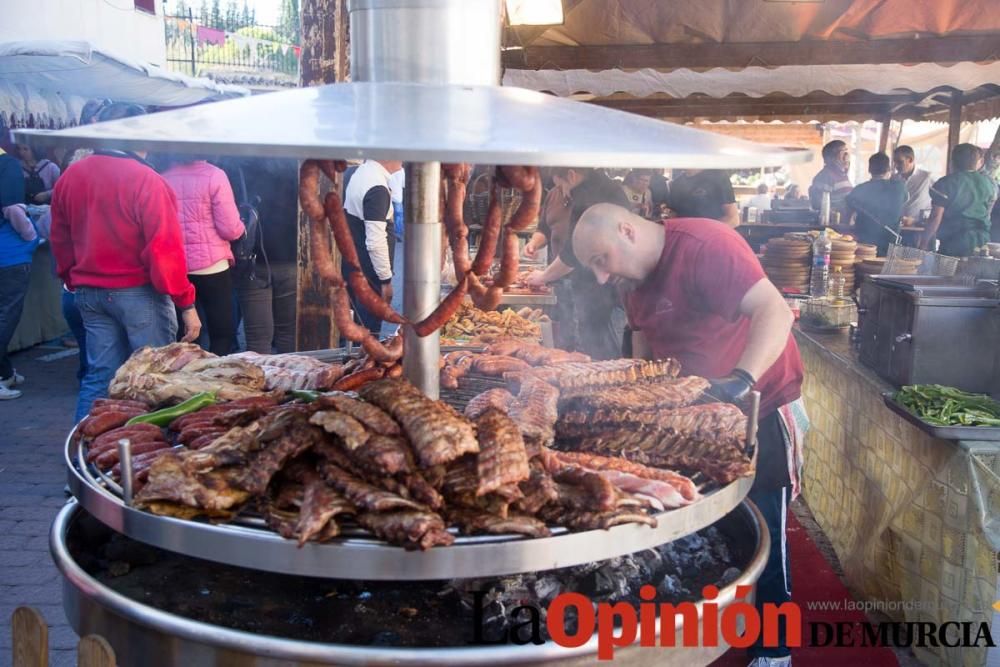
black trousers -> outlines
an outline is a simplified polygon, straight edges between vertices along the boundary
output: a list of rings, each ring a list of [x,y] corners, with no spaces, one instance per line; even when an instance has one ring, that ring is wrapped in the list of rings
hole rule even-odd
[[[14,335],[22,315],[24,302],[28,289],[32,266],[31,262],[4,267],[0,267],[0,379],[8,379],[14,375],[14,370],[7,353],[7,348]]]
[[[789,477],[785,430],[777,411],[760,418],[757,438],[759,447],[756,478],[749,497],[763,515],[770,538],[770,549],[767,561],[756,588],[755,606],[763,618],[763,604],[780,605],[791,600],[791,582],[789,558],[786,541],[786,519],[791,496],[791,481]],[[762,637],[747,652],[752,657],[783,657],[791,655],[786,643],[785,621],[783,617],[780,622],[777,647],[764,647]]]
[[[365,308],[359,301],[352,290],[348,287],[348,291],[355,316],[354,320],[367,328],[374,336],[379,337],[382,325],[382,319]],[[381,293],[381,286],[369,280],[369,284],[376,293]]]
[[[214,354],[221,356],[229,354],[234,347],[235,327],[233,312],[233,285],[231,269],[227,269],[221,272],[207,275],[188,275],[196,290],[196,304],[199,310],[205,314],[203,326],[207,329],[209,338],[209,350]],[[181,325],[181,317],[177,321]]]
[[[272,262],[269,269],[258,263],[255,272],[238,276],[235,281],[241,311],[248,350],[262,354],[295,352],[296,347],[296,309],[297,265],[293,262]]]

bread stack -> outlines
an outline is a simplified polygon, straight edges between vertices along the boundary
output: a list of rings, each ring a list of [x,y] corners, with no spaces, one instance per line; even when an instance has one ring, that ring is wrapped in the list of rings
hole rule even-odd
[[[882,274],[886,258],[870,258],[861,260],[855,265],[856,284],[860,285],[866,278],[870,276]]]
[[[791,238],[773,238],[764,246],[761,262],[768,277],[779,289],[804,293],[808,292],[810,276],[811,250],[811,244],[807,240]]]
[[[838,266],[845,280],[844,294],[848,295],[854,292],[856,255],[858,244],[851,236],[845,236],[832,240],[830,276],[836,275]]]

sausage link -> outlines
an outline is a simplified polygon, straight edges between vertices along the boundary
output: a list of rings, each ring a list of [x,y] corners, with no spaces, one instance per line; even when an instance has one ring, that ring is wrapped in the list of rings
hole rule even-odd
[[[299,190],[299,198],[302,208],[313,223],[321,222],[324,216],[323,206],[319,196],[320,165],[315,160],[305,160],[300,167]]]
[[[106,432],[96,438],[90,445],[91,449],[101,447],[108,443],[116,443],[119,439],[132,437],[145,433],[158,435],[162,434],[161,428],[152,424],[145,423],[128,426],[123,426]]]
[[[147,453],[161,449],[165,449],[171,446],[164,439],[134,444],[132,448],[133,459],[136,455]],[[119,453],[117,448],[113,448],[104,452],[96,459],[95,464],[99,469],[104,470],[112,466],[119,461]]]
[[[318,164],[322,172],[331,182],[335,183],[339,173],[343,173],[347,169],[347,165],[346,161],[340,160],[317,160]]]
[[[119,406],[105,405],[103,406],[93,407],[89,413],[90,416],[95,416],[111,412],[120,412],[130,415],[130,417],[137,416],[148,413],[150,409],[145,409],[128,406]]]
[[[471,269],[471,262],[468,245],[468,229],[464,220],[464,205],[467,189],[467,182],[472,168],[466,163],[461,164],[443,165],[444,172],[448,186],[446,203],[444,209],[444,220],[452,252],[456,275],[459,282]]]
[[[220,436],[230,430],[225,427],[194,427],[194,426],[178,435],[177,442],[190,445],[193,442],[206,435],[212,435],[216,437]]]
[[[133,455],[132,460],[134,474],[138,475],[140,471],[147,470],[152,463],[161,455],[169,449],[158,449],[153,451],[137,455]],[[116,462],[111,471],[112,476],[116,478],[120,475],[121,462]]]
[[[125,399],[120,399],[100,398],[93,401],[91,409],[108,406],[124,408],[127,407],[140,409],[147,413],[151,406],[147,403],[142,401]]]
[[[537,168],[533,167],[517,166],[502,166],[498,168],[498,175],[513,188],[524,193],[531,190],[539,183],[539,176]]]
[[[403,372],[403,368],[401,363],[396,363],[387,370],[386,377],[391,378],[398,378],[402,377]]]
[[[504,244],[500,268],[499,272],[495,276],[493,285],[502,289],[507,287],[516,280],[518,273],[519,265],[520,245],[517,235],[512,231],[508,229],[504,239]]]
[[[530,189],[522,192],[522,199],[517,209],[508,222],[506,227],[508,231],[521,231],[527,228],[538,219],[541,206],[543,191],[541,179],[536,176],[534,186]],[[533,168],[527,168],[532,169],[537,173],[537,169]]]
[[[133,446],[142,443],[161,440],[167,441],[161,433],[156,433],[142,432],[137,434],[124,435],[113,440],[106,441],[97,446],[95,445],[88,448],[86,459],[89,462],[93,462],[100,456],[109,450],[116,449],[118,441],[122,439],[128,439]]]
[[[337,391],[350,391],[358,388],[372,381],[379,379],[383,377],[386,369],[383,367],[374,367],[374,368],[363,370],[341,379],[334,385],[333,389]]]
[[[414,332],[420,337],[424,337],[443,327],[451,318],[460,306],[468,290],[470,274],[467,274],[438,305],[432,313],[419,322],[413,325]]]
[[[133,416],[126,413],[118,411],[107,412],[89,417],[83,427],[83,436],[94,438],[110,430],[124,425]]]
[[[222,431],[220,432],[207,432],[194,439],[190,442],[185,444],[191,449],[201,449],[210,445],[217,439],[227,431]]]
[[[494,310],[499,306],[503,293],[503,288],[495,285],[486,289],[482,296],[478,297],[474,294],[472,298],[475,306],[481,310],[488,311]]]
[[[486,220],[482,230],[479,247],[475,259],[472,264],[472,272],[480,276],[484,275],[491,265],[496,252],[502,220],[500,204],[500,188],[494,184]]]

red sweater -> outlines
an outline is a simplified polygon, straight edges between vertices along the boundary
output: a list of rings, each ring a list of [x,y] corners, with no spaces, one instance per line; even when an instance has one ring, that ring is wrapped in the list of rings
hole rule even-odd
[[[156,291],[170,296],[178,307],[190,306],[195,300],[195,289],[188,279],[181,226],[178,220],[176,199],[169,185],[153,170],[137,160],[124,156],[92,155],[70,166],[55,185],[51,207],[51,244],[59,276],[69,287],[126,288],[151,284]]]

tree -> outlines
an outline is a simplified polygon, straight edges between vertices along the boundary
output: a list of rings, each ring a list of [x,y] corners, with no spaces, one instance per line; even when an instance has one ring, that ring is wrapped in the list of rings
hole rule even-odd
[[[208,27],[219,29],[224,29],[224,22],[219,0],[212,0],[211,12]]]
[[[210,17],[209,14],[209,10],[207,0],[201,0],[199,11],[199,24],[206,27],[210,25],[209,22]]]
[[[185,0],[177,0],[175,7],[175,15],[186,18],[189,12],[189,8]]]
[[[254,25],[254,23],[247,0],[244,0],[241,15],[241,23],[240,27],[246,27]]]
[[[284,41],[295,44],[299,43],[300,20],[298,0],[283,0],[280,7],[279,18],[278,32]]]
[[[236,0],[228,0],[225,13],[225,30],[230,31],[234,31],[240,27],[240,11]]]

